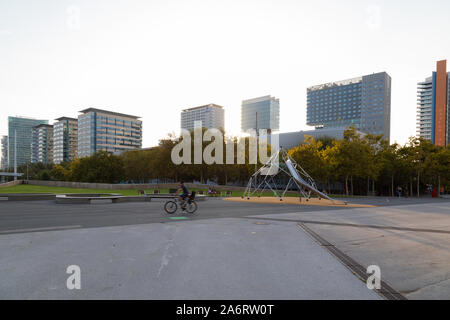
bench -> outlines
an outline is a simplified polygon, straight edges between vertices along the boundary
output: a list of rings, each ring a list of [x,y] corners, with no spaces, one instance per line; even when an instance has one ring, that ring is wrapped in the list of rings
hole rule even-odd
[[[38,193],[34,194],[14,193],[13,194],[9,193],[4,193],[6,194],[0,194],[0,196],[1,200],[10,201],[26,201],[47,200],[51,200],[55,199],[56,195],[55,194],[45,193],[40,194]]]
[[[61,204],[61,203],[72,204],[90,204],[94,201],[110,200],[113,203],[132,202],[136,202],[151,201],[151,197],[133,196],[124,196],[120,195],[108,196],[75,196],[58,195],[56,198],[56,203]]]
[[[91,195],[87,196],[65,195],[56,195],[56,204],[90,204],[94,201],[109,200],[113,203],[136,202],[150,202],[154,199],[173,199],[174,197],[173,195],[165,194],[156,194],[158,195],[134,196],[129,196],[115,195],[105,196]],[[195,196],[195,201],[205,201],[207,197],[203,196]]]

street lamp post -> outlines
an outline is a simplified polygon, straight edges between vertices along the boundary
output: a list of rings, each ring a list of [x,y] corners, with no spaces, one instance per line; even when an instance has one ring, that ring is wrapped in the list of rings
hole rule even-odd
[[[17,132],[15,129],[14,134],[14,181],[18,180],[17,179]]]
[[[255,154],[256,158],[255,165],[255,190],[257,187],[257,177],[256,173],[257,171],[258,153],[258,114],[256,111],[255,124],[256,137],[255,150]]]

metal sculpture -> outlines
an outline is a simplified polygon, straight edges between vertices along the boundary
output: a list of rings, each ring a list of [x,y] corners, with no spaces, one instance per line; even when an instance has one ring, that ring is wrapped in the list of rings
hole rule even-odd
[[[286,150],[280,149],[279,151],[274,153],[265,165],[264,165],[251,176],[247,185],[246,189],[242,198],[246,197],[248,199],[256,194],[259,198],[264,191],[269,189],[273,192],[274,196],[279,197],[280,201],[282,201],[282,199],[288,190],[295,185],[298,189],[300,198],[303,197],[308,201],[313,193],[320,198],[336,201],[324,193],[318,190],[317,186],[313,178],[297,163],[290,156]],[[279,181],[277,184],[277,178],[281,180],[283,176],[290,177],[286,185]],[[284,191],[279,192],[279,188]]]

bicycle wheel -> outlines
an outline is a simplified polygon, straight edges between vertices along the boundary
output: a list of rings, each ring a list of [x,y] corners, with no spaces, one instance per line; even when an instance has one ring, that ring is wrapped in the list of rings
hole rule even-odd
[[[195,201],[192,201],[186,205],[186,209],[187,213],[192,214],[190,215],[194,215],[197,209],[197,205]]]
[[[165,211],[169,214],[173,214],[175,213],[177,209],[177,205],[175,201],[167,201],[164,206]]]

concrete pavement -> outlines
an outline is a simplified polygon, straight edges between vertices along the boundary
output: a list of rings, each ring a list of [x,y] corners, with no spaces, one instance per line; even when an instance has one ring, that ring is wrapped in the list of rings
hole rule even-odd
[[[262,223],[243,218],[220,218],[175,222],[164,224],[157,223],[136,225],[0,235],[0,299],[7,299],[381,299],[378,295],[369,289],[332,256],[305,234],[295,223],[279,222]],[[68,290],[66,286],[66,267],[74,264],[81,268],[81,290]]]
[[[362,208],[350,210],[331,210],[316,212],[297,212],[275,215],[261,215],[256,218],[296,221],[304,221],[307,226],[363,265],[380,265],[382,278],[409,299],[450,299],[450,201],[438,199],[423,201],[413,200],[408,202],[400,199],[392,202],[396,205],[373,208]],[[403,205],[399,205],[400,201],[404,201]]]
[[[450,201],[439,199],[357,198],[349,201],[380,205],[376,208],[325,208],[308,206],[232,203],[216,199],[200,203],[199,216],[185,221],[174,221],[161,214],[163,202],[139,203],[75,205],[57,205],[48,201],[16,203],[12,202],[0,202],[0,298],[27,299],[255,299],[378,299],[378,295],[371,291],[339,262],[298,227],[297,223],[302,222],[363,266],[374,264],[381,266],[382,279],[411,299],[450,299]],[[82,289],[69,291],[66,287],[66,267],[73,264],[81,266]]]

